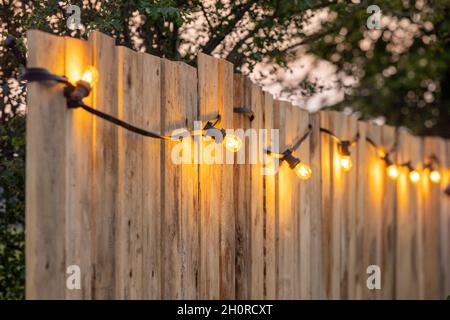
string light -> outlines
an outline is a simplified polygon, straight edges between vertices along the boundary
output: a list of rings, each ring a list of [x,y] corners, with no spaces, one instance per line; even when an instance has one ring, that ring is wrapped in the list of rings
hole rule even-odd
[[[95,67],[91,66],[88,66],[86,70],[84,72],[81,80],[89,84],[92,89],[96,83],[97,83],[99,79],[99,75],[98,71]]]
[[[65,84],[64,93],[69,108],[82,108],[92,114],[126,129],[141,135],[162,140],[172,140],[172,137],[162,135],[136,127],[126,122],[104,113],[85,104],[82,100],[89,95],[93,87],[99,81],[99,73],[93,66],[89,66],[84,72],[81,79],[73,85],[66,77],[53,74],[43,68],[27,68],[23,74],[19,77],[19,80],[34,81],[53,81]],[[242,141],[240,137],[231,133],[226,133],[225,129],[216,127],[222,118],[219,114],[214,121],[208,121],[202,130],[190,132],[215,139],[217,135],[210,130],[217,130],[221,139],[217,139],[216,143],[223,143],[226,149],[232,152],[238,152],[242,147]],[[308,130],[303,137],[298,140],[292,147],[279,154],[267,150],[267,153],[286,161],[300,179],[305,180],[309,179],[312,175],[312,171],[310,167],[292,154],[309,135],[311,132],[311,125],[309,125]],[[338,144],[339,162],[342,169],[348,172],[352,167],[352,163],[350,149],[356,143],[359,138],[359,132],[352,141],[342,140],[329,130],[320,127],[320,131],[329,134]],[[394,180],[398,177],[400,172],[398,166],[391,161],[389,157],[391,151],[386,153],[373,142],[370,138],[366,138],[376,149],[380,158],[386,162],[387,175]],[[429,172],[428,176],[431,182],[438,184],[441,180],[441,173],[435,168],[433,164],[439,165],[438,159],[433,155],[424,166]],[[411,166],[411,161],[400,165],[405,166],[409,169],[409,178],[411,182],[416,183],[420,181],[421,176],[419,172]],[[251,122],[255,117],[253,111],[245,107],[233,108],[233,113],[240,113],[248,116]],[[445,193],[450,195],[450,184],[445,188]]]
[[[406,167],[409,171],[409,178],[412,183],[417,183],[419,182],[421,177],[419,172],[413,167],[410,161],[409,161],[402,164],[401,165],[401,166]]]
[[[301,180],[305,180],[309,179],[312,175],[312,171],[309,165],[308,165],[303,162],[297,157],[293,156],[293,152],[300,147],[300,146],[306,139],[312,131],[312,127],[310,124],[305,134],[299,139],[294,143],[292,147],[287,149],[282,153],[276,153],[269,150],[265,150],[268,154],[278,158],[281,160],[286,162],[289,166]]]
[[[27,68],[23,74],[19,78],[19,80],[36,81],[54,81],[65,84],[64,93],[69,108],[82,108],[88,112],[105,120],[113,123],[135,133],[148,137],[164,140],[173,140],[170,136],[161,135],[157,133],[142,129],[132,125],[124,121],[86,105],[82,100],[89,95],[93,87],[99,81],[99,74],[96,68],[92,66],[88,66],[84,72],[81,79],[74,85],[68,81],[66,77],[53,74],[46,69],[42,68]],[[217,143],[222,142],[227,150],[234,152],[239,151],[242,146],[242,140],[237,136],[230,133],[226,133],[225,129],[219,129],[215,127],[221,121],[221,116],[219,115],[215,118],[215,122],[208,121],[204,127],[200,132],[204,137],[209,136],[216,137],[210,130],[218,130],[222,138]],[[253,120],[254,116],[251,110],[244,108],[235,108],[237,113],[245,113]],[[199,132],[193,132],[194,135]]]
[[[399,171],[397,166],[398,165],[392,164],[387,167],[387,173],[390,178],[394,180],[398,178],[399,174]]]
[[[441,180],[441,177],[440,172],[436,170],[432,170],[429,175],[431,182],[436,183],[434,184],[438,184]]]
[[[389,177],[394,180],[397,179],[400,173],[397,165],[393,163],[389,156],[396,149],[397,143],[395,143],[391,150],[388,152],[386,152],[369,137],[366,137],[366,141],[374,147],[380,159],[382,159],[386,164],[386,170],[388,177]]]
[[[203,129],[204,136],[211,136],[215,140],[218,132],[221,136],[221,140],[225,146],[226,149],[232,152],[238,152],[242,146],[242,140],[236,134],[226,133],[225,129],[220,129],[215,126],[221,121],[221,117],[222,116],[218,115],[215,122],[208,121]],[[218,143],[221,141],[215,141]]]
[[[345,171],[349,171],[352,167],[352,162],[350,148],[356,143],[359,138],[359,133],[357,133],[354,139],[350,141],[348,140],[342,140],[337,137],[334,133],[327,129],[321,128],[320,127],[320,131],[325,133],[329,135],[338,143],[338,147],[339,161],[341,168]]]
[[[427,162],[425,163],[424,167],[429,173],[429,178],[431,182],[435,184],[439,184],[441,180],[441,175],[439,171],[434,166],[434,165],[438,166],[440,165],[440,161],[439,160],[435,155],[432,155],[427,158]]]

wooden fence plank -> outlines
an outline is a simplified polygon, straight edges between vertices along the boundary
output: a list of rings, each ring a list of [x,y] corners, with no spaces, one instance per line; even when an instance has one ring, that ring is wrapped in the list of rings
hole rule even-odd
[[[66,168],[67,179],[66,196],[67,203],[65,212],[66,216],[66,267],[73,265],[79,266],[81,271],[81,290],[66,289],[66,299],[91,299],[92,271],[91,251],[93,219],[92,210],[92,174],[93,170],[92,127],[92,115],[81,109],[72,109],[67,114],[66,150],[68,162]],[[84,69],[91,64],[91,43],[87,41],[66,37],[66,59],[65,74],[73,84],[81,79]],[[85,103],[92,105],[92,95],[84,99]]]
[[[341,199],[339,196],[341,189],[334,186],[338,186],[342,175],[337,154],[337,146],[327,134],[322,134],[322,138],[321,142],[322,148],[322,168],[321,172],[322,176],[322,247],[322,263],[324,298],[329,299],[340,299],[340,241]],[[335,112],[321,112],[321,127],[326,128],[332,131],[336,129]]]
[[[396,299],[416,299],[420,297],[419,253],[418,247],[419,235],[419,222],[418,215],[419,209],[417,204],[418,194],[418,185],[413,183],[409,179],[409,173],[407,168],[402,168],[401,173],[397,181],[397,214],[396,265]],[[413,137],[404,130],[400,130],[399,135],[399,162],[412,161],[412,166],[417,166],[420,162],[422,158],[421,153],[421,145],[419,139]]]
[[[164,141],[163,152],[164,157],[161,168],[162,182],[162,211],[163,213],[161,231],[162,247],[162,299],[177,299],[181,298],[181,221],[181,166],[171,161],[172,149],[175,143],[170,141]],[[162,103],[161,107],[162,115],[162,130],[166,135],[170,135],[174,129],[175,130],[186,125],[182,105],[182,91],[183,85],[178,84],[180,75],[179,64],[166,60],[162,60]]]
[[[424,299],[440,299],[444,298],[444,294],[442,285],[444,282],[444,275],[441,269],[440,234],[440,216],[442,211],[441,204],[442,188],[440,184],[431,182],[429,176],[430,170],[426,169],[422,175],[421,196],[423,202],[422,219],[422,235],[424,251],[423,252],[423,259],[421,262],[425,277],[424,282]],[[424,140],[424,162],[427,163],[432,157],[436,157],[439,162],[445,161],[446,155],[445,142],[441,139],[433,137],[426,137]],[[442,172],[441,165],[434,163],[434,168]]]
[[[161,151],[161,141],[144,137],[142,154],[143,158],[142,168],[143,172],[142,181],[143,191],[143,261],[143,299],[162,299],[161,286],[161,267],[162,265],[161,254],[163,243],[161,235]],[[140,58],[142,59],[143,85],[143,118],[144,128],[161,134],[161,59],[147,54],[142,54]]]
[[[388,177],[386,170],[387,166],[383,161],[384,185],[382,219],[382,233],[381,237],[382,247],[381,268],[382,272],[381,283],[381,299],[395,299],[395,259],[396,255],[395,250],[395,240],[396,198],[396,180]],[[382,126],[382,137],[381,146],[384,152],[394,151],[389,156],[391,161],[395,163],[397,162],[397,152],[394,150],[397,138],[396,128],[389,126]]]
[[[143,142],[143,137],[119,127],[118,140],[118,167],[117,222],[117,270],[116,274],[117,280],[116,296],[120,299],[138,299],[142,297],[143,234],[142,223],[143,219],[142,194],[143,160],[142,156]],[[124,47],[118,47],[119,101],[119,118],[140,127],[144,127],[143,112],[143,101],[142,60],[136,52]]]
[[[202,227],[201,236],[201,253],[200,276],[201,289],[200,290],[200,297],[204,299],[218,299],[220,295],[220,249],[220,218],[221,206],[220,199],[222,195],[221,182],[221,174],[215,165],[206,163],[200,166],[200,210],[201,214],[200,223]],[[218,60],[200,53],[198,57],[198,85],[199,107],[199,114],[204,121],[215,117],[219,112],[219,104],[218,89],[219,85],[218,72]],[[209,141],[204,143],[202,152],[203,162],[209,154],[215,157],[217,150],[221,148],[213,141]]]
[[[277,262],[277,252],[276,241],[278,234],[276,211],[276,173],[264,175],[263,179],[264,187],[264,271],[264,299],[275,299],[277,286],[276,282]],[[267,131],[267,136],[266,145],[259,146],[265,148],[270,147],[274,141],[279,137],[270,131],[275,128],[274,123],[274,103],[272,95],[266,92],[265,91],[264,98],[263,121],[264,127]]]
[[[365,150],[366,154],[365,161],[362,165],[365,169],[365,175],[367,175],[365,192],[364,227],[363,250],[363,269],[364,273],[361,276],[365,283],[370,274],[366,274],[367,268],[372,265],[382,266],[381,255],[381,240],[383,209],[384,179],[384,164],[379,158],[376,150],[364,141],[359,142],[365,144]],[[381,127],[376,125],[367,125],[365,135],[381,146],[382,136]],[[378,299],[381,290],[371,290],[363,283],[364,289],[363,294],[363,298],[368,299]]]
[[[41,83],[29,83],[27,93],[27,124],[26,137],[27,141],[26,186],[26,299],[63,299],[65,295],[66,282],[65,245],[65,218],[66,192],[65,173],[67,161],[66,156],[66,116],[67,112],[65,99],[61,93],[62,85],[51,86]],[[27,33],[29,52],[27,63],[28,67],[43,67],[56,74],[65,74],[65,39],[39,31],[32,30]]]
[[[441,227],[440,230],[441,238],[440,236],[441,250],[441,260],[442,262],[441,269],[444,275],[443,284],[444,293],[443,291],[444,298],[450,296],[450,194],[446,194],[445,192],[442,192],[441,197],[441,206],[440,223]],[[443,177],[441,184],[442,191],[447,189],[445,188],[450,188],[450,141],[446,140],[446,146],[445,159],[441,159],[442,163],[445,168],[442,173]]]
[[[93,235],[93,261],[94,265],[93,284],[93,299],[111,299],[115,297],[115,221],[117,177],[117,126],[93,117],[93,165],[94,169],[93,180],[93,214],[94,218]],[[117,54],[114,39],[94,30],[90,36],[93,53],[92,62],[101,77],[94,87],[93,96],[93,108],[117,117],[118,108],[117,89],[118,84],[117,73]]]
[[[303,299],[311,299],[312,295],[311,268],[311,199],[310,197],[311,179],[303,181],[296,177],[299,190],[298,199],[299,203],[298,220],[298,232],[300,248],[296,251],[299,253],[299,279],[300,289],[298,298]],[[295,107],[294,116],[298,124],[297,132],[293,142],[295,143],[297,140],[307,132],[310,121],[309,112],[302,110],[298,107]],[[300,158],[305,164],[310,165],[310,145],[309,140],[305,140],[300,146],[295,153],[296,157]]]
[[[366,283],[367,276],[366,272],[367,268],[364,259],[367,255],[365,253],[366,211],[366,203],[368,183],[368,177],[366,165],[369,153],[368,151],[371,147],[365,142],[367,135],[368,124],[362,121],[358,121],[358,131],[360,135],[360,139],[356,150],[357,160],[357,167],[355,168],[358,178],[358,187],[356,191],[357,204],[357,208],[355,220],[356,236],[355,274],[355,288],[354,299],[364,299],[367,288]]]
[[[297,213],[293,206],[296,195],[296,176],[285,162],[280,165],[278,176],[278,196],[277,201],[278,205],[277,212],[279,219],[278,259],[278,299],[293,299],[297,298],[298,282],[297,283],[296,263],[298,256],[296,251],[297,235]],[[292,104],[285,102],[280,102],[276,107],[275,126],[280,128],[280,152],[286,149],[292,141],[296,132],[295,125],[292,121],[287,121],[287,119],[292,119]]]
[[[251,167],[251,210],[251,220],[250,231],[251,237],[250,241],[251,245],[251,299],[262,299],[264,296],[264,219],[263,208],[264,200],[263,177],[261,174],[261,167],[258,141],[260,132],[259,131],[264,125],[262,114],[263,114],[264,98],[262,90],[256,85],[252,85],[251,90],[251,108],[254,113],[260,115],[251,122],[251,126],[255,133],[255,139],[252,139],[251,143],[256,144],[256,148],[251,144],[252,153],[257,152],[256,161]]]
[[[309,147],[310,151],[309,164],[312,171],[312,175],[309,183],[311,226],[311,282],[311,299],[324,299],[322,276],[322,228],[321,211],[322,189],[321,166],[321,134],[319,129],[320,127],[320,113],[317,113],[310,115],[310,122],[312,126],[312,132],[309,139]]]
[[[235,204],[234,208],[235,218],[235,297],[238,299],[249,299],[250,297],[250,245],[250,200],[249,202],[251,192],[250,183],[250,173],[251,167],[249,163],[249,144],[244,135],[244,131],[251,127],[249,117],[245,117],[240,114],[234,114],[233,119],[233,124],[235,129],[243,129],[241,133],[243,144],[242,148],[236,155],[236,162],[234,166],[234,194]],[[234,106],[239,107],[251,107],[251,80],[239,74],[234,74]]]
[[[219,206],[220,210],[220,299],[235,299],[235,237],[234,192],[232,189],[234,176],[232,163],[227,164],[227,155],[230,160],[234,158],[233,152],[228,151],[224,148],[225,155],[223,160],[224,164],[217,166],[216,170],[221,171],[221,190]],[[233,129],[234,121],[233,115],[234,99],[234,93],[233,88],[234,82],[233,65],[225,60],[218,60],[218,86],[219,112],[222,117],[221,123],[223,128],[228,129]]]

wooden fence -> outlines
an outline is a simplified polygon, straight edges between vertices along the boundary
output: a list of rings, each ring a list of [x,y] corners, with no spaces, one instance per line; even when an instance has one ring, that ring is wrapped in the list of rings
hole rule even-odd
[[[95,65],[101,79],[85,103],[144,128],[167,134],[179,127],[192,127],[194,121],[220,112],[224,128],[279,128],[281,149],[288,146],[312,124],[312,134],[295,154],[312,167],[312,178],[303,182],[284,164],[276,175],[262,176],[258,164],[174,165],[170,156],[174,142],[145,138],[93,117],[81,109],[67,109],[61,85],[28,84],[26,224],[26,296],[31,299],[320,299],[444,299],[450,292],[450,198],[442,192],[449,180],[450,142],[437,138],[420,138],[388,126],[376,126],[336,112],[309,113],[287,102],[275,100],[244,76],[233,73],[233,65],[199,53],[197,68],[115,46],[114,39],[93,31],[88,42],[31,30],[28,34],[29,66],[43,67],[77,81],[86,65]],[[404,168],[395,182],[387,178],[384,163],[364,139],[368,136],[387,150],[398,140],[397,161],[411,160],[418,167],[433,153],[441,160],[443,178],[440,185],[431,184],[426,177],[417,184],[410,183]],[[343,139],[351,139],[359,132],[360,138],[352,153],[353,169],[347,173],[339,168],[336,145],[328,135],[319,132],[320,127],[330,129]],[[368,265],[381,266],[382,290],[369,290],[366,285]],[[81,290],[68,290],[66,268],[77,264],[81,271]],[[233,111],[234,106],[249,106],[256,114],[255,121]]]

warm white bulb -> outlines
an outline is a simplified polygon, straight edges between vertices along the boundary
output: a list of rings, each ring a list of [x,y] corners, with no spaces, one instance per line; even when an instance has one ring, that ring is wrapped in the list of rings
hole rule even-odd
[[[387,167],[387,172],[388,176],[392,179],[397,179],[397,178],[399,175],[399,171],[396,165],[392,164]]]
[[[233,152],[237,152],[241,149],[242,145],[242,140],[237,136],[233,134],[226,134],[225,139],[224,137],[224,142],[226,149]]]
[[[352,168],[352,161],[350,156],[344,155],[342,156],[340,156],[340,164],[343,170],[348,171]]]
[[[440,182],[441,178],[440,172],[436,170],[432,170],[429,175],[430,180],[434,183],[436,183],[436,184]]]
[[[84,72],[82,78],[82,80],[88,83],[92,87],[97,83],[99,78],[99,74],[96,68],[92,66],[88,66]]]
[[[312,174],[312,170],[311,169],[308,165],[301,162],[297,164],[294,169],[296,174],[300,179],[305,180],[309,179],[310,178]]]
[[[416,183],[420,180],[420,176],[419,172],[415,171],[417,170],[412,170],[409,174],[409,178],[411,182]]]

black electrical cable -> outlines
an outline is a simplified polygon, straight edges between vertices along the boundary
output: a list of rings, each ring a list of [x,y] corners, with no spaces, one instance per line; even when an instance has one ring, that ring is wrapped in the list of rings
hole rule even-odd
[[[156,133],[136,127],[126,122],[104,113],[91,107],[87,105],[82,102],[79,102],[78,106],[90,113],[112,123],[113,123],[130,131],[144,136],[164,140],[171,140],[171,137],[167,136],[160,135]]]
[[[244,114],[248,116],[250,121],[253,121],[255,117],[255,115],[253,111],[249,108],[245,107],[237,107],[233,109],[234,114],[235,113],[240,113]]]
[[[37,82],[51,81],[65,84],[69,92],[66,96],[69,107],[74,108],[79,107],[88,112],[107,121],[137,134],[148,137],[164,140],[172,140],[172,137],[163,135],[137,127],[133,125],[108,114],[102,112],[87,105],[78,99],[71,99],[70,94],[75,87],[71,84],[65,76],[61,76],[50,73],[46,68],[27,68],[23,74],[18,79],[22,81]],[[219,113],[216,117],[208,121],[203,130],[211,127],[215,127],[221,120],[221,116]]]

